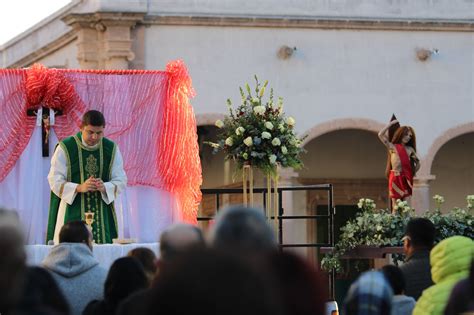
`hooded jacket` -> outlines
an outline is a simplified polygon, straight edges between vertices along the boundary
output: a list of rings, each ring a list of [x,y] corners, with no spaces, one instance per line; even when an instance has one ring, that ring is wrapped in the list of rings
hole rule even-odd
[[[462,279],[467,277],[472,258],[474,257],[474,243],[470,238],[461,236],[453,236],[442,241],[432,249],[430,256],[430,260],[432,279],[435,284],[427,289],[423,291],[422,295],[416,304],[413,315],[420,315],[429,314],[434,315],[443,314],[445,308],[452,289],[457,282]]]
[[[43,266],[51,272],[69,303],[73,315],[80,315],[87,304],[94,299],[102,299],[103,295],[104,285],[107,274],[106,269],[100,266],[98,262],[93,256],[92,252],[86,244],[80,243],[60,243],[52,248],[50,252],[43,262]]]
[[[392,301],[392,305],[391,314],[394,315],[411,315],[416,302],[413,297],[408,296],[404,295],[394,295]]]

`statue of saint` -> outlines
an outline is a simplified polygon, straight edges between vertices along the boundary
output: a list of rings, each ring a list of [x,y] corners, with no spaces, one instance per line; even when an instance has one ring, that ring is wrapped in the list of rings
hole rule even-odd
[[[420,167],[420,162],[416,152],[416,137],[413,128],[409,126],[400,126],[398,121],[393,115],[391,122],[380,131],[378,135],[380,139],[388,149],[388,153],[386,175],[389,181],[389,196],[391,200],[392,212],[394,212],[397,199],[409,201],[409,198],[412,194],[413,178]]]

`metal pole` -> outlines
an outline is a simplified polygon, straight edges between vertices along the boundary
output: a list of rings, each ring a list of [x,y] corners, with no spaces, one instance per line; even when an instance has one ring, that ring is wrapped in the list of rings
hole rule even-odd
[[[283,223],[282,225],[284,211],[282,201],[282,197],[283,191],[280,189],[276,190],[278,191],[278,218],[279,240],[279,244],[282,245],[283,243]]]

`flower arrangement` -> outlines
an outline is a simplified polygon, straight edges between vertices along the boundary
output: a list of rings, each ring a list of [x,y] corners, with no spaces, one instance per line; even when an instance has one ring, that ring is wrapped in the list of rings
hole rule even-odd
[[[253,94],[249,85],[245,84],[245,90],[240,86],[241,102],[237,108],[233,109],[231,99],[227,100],[229,115],[222,120],[217,120],[215,124],[220,130],[217,143],[206,142],[214,148],[214,153],[223,150],[226,154],[226,159],[236,160],[239,170],[247,163],[261,170],[266,174],[277,176],[277,165],[299,169],[302,165],[299,155],[303,150],[300,145],[303,139],[297,137],[294,129],[295,119],[291,117],[286,117],[283,111],[283,99],[279,97],[277,103],[274,102],[273,89],[270,89],[268,101],[263,99],[268,82],[266,80],[262,86],[255,75],[256,86]]]
[[[415,216],[414,209],[408,206],[406,201],[397,200],[395,208],[395,213],[391,214],[389,210],[385,209],[376,210],[376,206],[373,200],[369,199],[360,199],[358,206],[362,211],[352,220],[349,220],[341,230],[340,240],[335,246],[333,252],[326,255],[322,260],[321,265],[323,269],[328,271],[333,269],[337,272],[342,272],[342,266],[340,260],[344,253],[359,246],[402,246],[402,239],[406,225],[411,218]],[[463,235],[474,239],[474,215],[471,213],[473,208],[474,196],[467,196],[467,209],[455,208],[447,214],[442,214],[440,208],[445,199],[441,196],[437,195],[433,197],[437,204],[436,210],[432,212],[428,211],[422,216],[431,220],[436,228],[435,242],[438,242],[448,237],[455,235]],[[394,259],[396,263],[402,260],[402,255],[395,255]]]

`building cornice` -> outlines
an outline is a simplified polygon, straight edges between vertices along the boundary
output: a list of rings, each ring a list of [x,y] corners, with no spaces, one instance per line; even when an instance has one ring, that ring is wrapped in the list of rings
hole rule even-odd
[[[379,30],[385,31],[389,30],[410,31],[437,31],[460,32],[474,32],[474,21],[470,20],[431,20],[415,19],[411,20],[407,19],[373,19],[347,18],[333,18],[323,17],[319,18],[315,17],[307,18],[285,16],[277,17],[257,16],[253,17],[229,16],[207,16],[203,15],[197,16],[163,15],[147,15],[142,23],[149,25],[178,25],[201,26],[230,27],[254,27],[277,28],[303,28],[316,29]]]
[[[51,54],[63,47],[67,45],[77,39],[77,35],[75,31],[72,30],[64,34],[55,40],[20,59],[9,65],[8,64],[8,68],[22,68],[26,67]]]
[[[105,23],[112,26],[115,25],[126,25],[131,26],[143,20],[145,14],[143,13],[112,12],[97,12],[93,13],[72,13],[61,19],[68,25],[76,25],[80,27],[96,27],[96,23]]]
[[[474,32],[474,21],[470,19],[439,19],[435,20],[429,19],[393,19],[387,18],[383,19],[369,18],[335,17],[271,16],[267,15],[253,16],[223,16],[200,14],[189,15],[176,13],[168,14],[149,14],[133,12],[114,12],[66,13],[74,6],[81,2],[76,0],[73,4],[44,21],[39,28],[39,31],[61,19],[65,24],[59,28],[61,34],[55,39],[41,47],[30,44],[32,52],[9,64],[6,56],[19,42],[27,40],[35,32],[34,28],[3,45],[0,50],[4,67],[13,68],[27,66],[63,47],[77,38],[77,27],[94,27],[99,31],[108,27],[121,25],[133,27],[135,25],[167,25],[221,27],[240,27],[283,28],[294,29],[298,28],[332,30],[417,31]],[[76,30],[72,26],[76,24]]]

